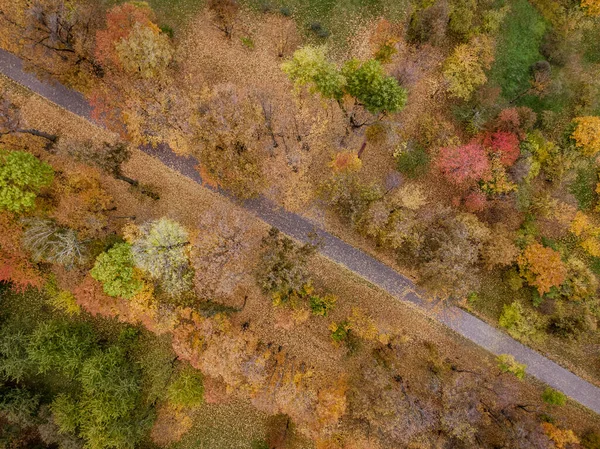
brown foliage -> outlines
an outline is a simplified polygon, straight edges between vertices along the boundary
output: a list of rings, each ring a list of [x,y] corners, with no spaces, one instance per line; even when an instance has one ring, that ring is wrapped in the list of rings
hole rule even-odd
[[[489,241],[484,246],[482,250],[482,255],[484,259],[487,269],[490,270],[497,266],[508,266],[515,262],[519,254],[519,250],[514,243],[514,236],[504,226],[500,225],[495,228]]]
[[[224,216],[220,216],[215,213],[207,213],[202,219],[195,237],[192,243],[192,259],[195,271],[194,284],[197,293],[204,299],[211,299],[230,296],[245,278],[249,272],[250,240],[249,226],[243,216],[231,214]]]
[[[217,28],[221,30],[229,40],[232,36],[235,21],[239,8],[237,0],[208,0],[208,8],[213,11],[215,18]]]
[[[260,112],[259,105],[256,100],[246,92],[231,85],[220,85],[207,95],[201,106],[197,117],[196,136],[201,146],[199,153],[195,150],[194,155],[198,157],[203,167],[218,184],[241,198],[256,196],[264,189],[266,182],[264,170],[265,151],[269,141],[264,117]]]
[[[167,405],[164,405],[158,408],[156,419],[150,433],[150,436],[153,442],[162,447],[178,442],[192,427],[193,423],[191,418],[187,412],[178,408],[173,408]]]
[[[39,270],[29,259],[27,255],[21,248],[21,238],[23,230],[21,226],[10,213],[5,212],[0,215],[0,281],[12,282],[14,288],[21,291],[31,287],[40,288],[43,283],[43,278]]]
[[[556,449],[563,449],[572,444],[579,444],[579,439],[575,435],[572,430],[565,429],[561,429],[550,423],[544,422],[542,426],[546,434],[554,443]]]
[[[77,230],[83,238],[96,238],[102,235],[108,223],[107,212],[111,206],[112,200],[111,196],[102,188],[98,172],[93,169],[79,167],[78,172],[65,175],[59,178],[54,187],[54,194],[57,202],[55,210],[50,214],[60,224]]]
[[[89,1],[67,2],[62,0],[16,0],[3,2],[0,8],[0,46],[14,52],[26,61],[27,66],[39,73],[83,89],[88,87],[94,75],[100,72],[93,55],[93,44],[95,31],[98,27],[103,15],[102,8],[103,1]]]

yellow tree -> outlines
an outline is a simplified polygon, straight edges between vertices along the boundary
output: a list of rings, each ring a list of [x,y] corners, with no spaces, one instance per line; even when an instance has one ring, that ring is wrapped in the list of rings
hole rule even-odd
[[[567,445],[574,444],[579,444],[579,440],[576,436],[572,430],[565,429],[561,429],[557,427],[550,423],[544,422],[542,425],[544,431],[549,438],[554,442],[556,449],[564,449]]]
[[[452,55],[445,61],[443,69],[443,74],[448,84],[448,91],[452,97],[460,98],[464,100],[468,100],[476,89],[487,81],[484,70],[489,69],[493,60],[493,47],[492,40],[486,36],[480,35],[466,44],[462,44],[456,47]]]
[[[521,274],[527,281],[531,285],[537,288],[540,295],[548,293],[552,287],[558,287],[565,281],[567,274],[567,269],[561,258],[560,253],[550,248],[544,246],[538,243],[532,243],[526,247],[523,253],[519,256],[517,260]]]
[[[582,150],[584,154],[590,156],[594,155],[600,151],[600,117],[592,116],[584,116],[582,117],[578,117],[574,119],[576,126],[572,134],[572,138],[576,141],[576,146]]]
[[[587,15],[595,17],[600,16],[600,1],[596,0],[582,0],[581,3],[582,8],[584,9]]]

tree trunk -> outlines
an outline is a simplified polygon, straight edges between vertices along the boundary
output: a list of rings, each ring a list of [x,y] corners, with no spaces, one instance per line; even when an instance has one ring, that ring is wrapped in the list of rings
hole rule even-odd
[[[124,175],[120,173],[115,174],[115,178],[123,181],[135,187],[136,187],[139,185],[139,181],[135,180]]]
[[[58,140],[58,136],[33,129],[18,129],[17,132],[24,133],[44,138],[48,140],[53,143],[54,143]]]

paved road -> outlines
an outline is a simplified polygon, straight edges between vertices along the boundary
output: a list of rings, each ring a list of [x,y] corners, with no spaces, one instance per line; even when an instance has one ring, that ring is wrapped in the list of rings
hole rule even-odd
[[[322,241],[320,252],[325,256],[401,300],[409,302],[423,310],[435,319],[469,340],[495,354],[511,354],[519,361],[527,365],[527,372],[541,381],[563,392],[572,399],[600,415],[600,389],[584,380],[533,350],[519,343],[504,333],[461,309],[454,307],[434,308],[419,296],[413,282],[379,261],[321,229],[304,217],[284,210],[265,198],[261,197],[243,203],[246,208],[268,224],[278,228],[286,234],[301,241],[308,241],[310,233],[317,234]],[[0,72],[73,113],[89,120],[91,108],[83,96],[59,84],[41,81],[23,70],[21,61],[12,54],[0,50]],[[159,159],[166,165],[201,184],[202,180],[195,167],[197,163],[194,159],[177,156],[165,145],[154,148],[142,146],[141,150]]]

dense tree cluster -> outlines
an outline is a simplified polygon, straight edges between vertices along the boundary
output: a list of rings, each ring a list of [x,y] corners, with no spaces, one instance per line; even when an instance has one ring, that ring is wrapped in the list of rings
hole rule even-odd
[[[55,118],[36,116],[36,101],[2,83],[0,105],[0,440],[9,447],[132,448],[148,444],[170,445],[191,428],[196,407],[234,392],[280,421],[255,447],[294,447],[291,422],[320,449],[422,447],[598,448],[599,434],[569,427],[559,408],[568,406],[562,393],[549,389],[535,401],[520,394],[527,366],[505,353],[487,367],[463,369],[424,337],[415,339],[383,326],[368,299],[338,297],[315,268],[318,242],[301,244],[274,229],[261,231],[243,216],[205,210],[213,206],[147,203],[138,219],[112,178],[127,182],[135,192],[160,201],[155,187],[138,182],[136,146],[147,145],[194,159],[204,183],[243,201],[263,195],[280,205],[311,216],[341,238],[355,241],[410,272],[428,295],[460,304],[526,343],[532,344],[593,376],[597,361],[600,270],[599,94],[598,1],[513,0],[506,4],[476,0],[436,0],[403,6],[398,2],[347,2],[310,8],[296,0],[277,9],[273,3],[211,0],[194,10],[198,17],[185,23],[167,13],[176,7],[164,4],[156,14],[148,3],[83,0],[0,0],[0,47],[18,55],[29,69],[79,90],[91,101],[93,119],[118,134],[104,140],[64,132]],[[159,355],[157,338],[141,329],[168,336],[167,348]],[[321,365],[315,351],[333,363]]]

